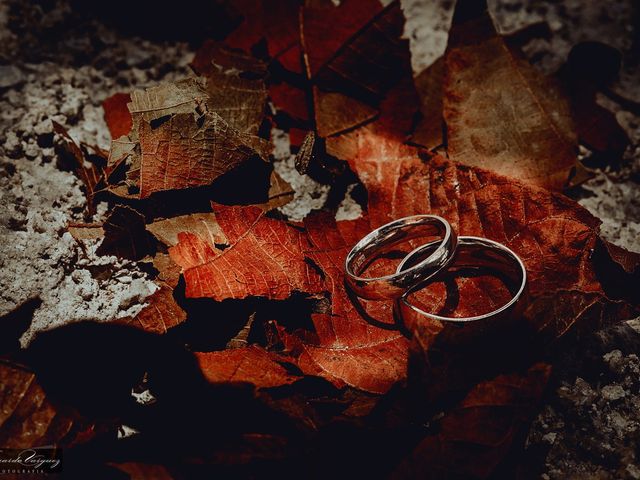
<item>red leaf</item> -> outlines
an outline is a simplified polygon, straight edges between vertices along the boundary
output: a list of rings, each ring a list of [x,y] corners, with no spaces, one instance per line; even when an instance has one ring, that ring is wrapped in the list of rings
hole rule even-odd
[[[332,6],[328,3],[321,5],[307,5],[302,9],[301,20],[301,35],[308,77],[318,86],[328,91],[338,91],[372,104],[377,104],[388,90],[400,78],[411,71],[408,43],[401,38],[404,24],[404,18],[398,1],[396,1],[383,8],[381,4],[373,0],[359,1],[348,0],[340,3],[338,7]]]
[[[487,478],[506,455],[517,436],[528,423],[536,405],[540,400],[550,374],[550,366],[543,364],[536,364],[525,374],[501,375],[491,380],[480,383],[469,392],[462,402],[445,414],[440,423],[440,432],[423,439],[409,456],[403,461],[394,474],[392,478],[422,478],[427,479],[448,478],[452,476],[464,478]]]
[[[344,263],[346,255],[354,244],[372,228],[367,219],[338,222],[329,214],[315,214],[304,220],[313,248],[306,253],[322,271],[325,277],[325,287],[331,297],[331,312],[326,314],[316,314],[312,316],[316,338],[310,339],[300,334],[297,339],[287,337],[289,347],[300,351],[299,366],[304,372],[323,376],[339,386],[345,384],[374,393],[384,393],[395,383],[405,378],[408,341],[393,325],[390,302],[372,302],[366,305],[367,319],[363,317],[347,294],[344,285]],[[386,324],[388,328],[381,328],[380,324]]]
[[[131,96],[127,93],[117,93],[104,100],[102,104],[104,111],[105,122],[107,123],[112,139],[116,139],[124,135],[128,135],[132,128],[132,119],[129,111],[127,105],[131,100]]]
[[[296,120],[307,121],[309,116],[307,102],[306,93],[302,89],[286,83],[278,83],[269,85],[269,95],[275,106],[279,110],[284,112]]]
[[[304,45],[306,65],[309,78],[313,78],[338,52],[348,40],[369,24],[372,19],[383,10],[382,4],[376,0],[355,1],[348,0],[341,2],[338,7],[326,1],[323,5],[305,6],[300,17],[302,36]]]
[[[259,388],[271,388],[290,384],[300,379],[300,377],[290,374],[282,364],[282,360],[276,355],[267,351],[255,344],[244,348],[234,348],[221,351],[203,353],[199,352],[195,354],[205,378],[211,382],[248,382]]]
[[[305,261],[303,252],[308,249],[308,241],[302,232],[286,223],[266,217],[262,209],[255,207],[227,207],[216,204],[214,208],[217,220],[231,246],[218,253],[196,236],[190,233],[179,234],[179,244],[170,249],[170,255],[182,268],[186,284],[186,297],[191,298],[206,297],[221,300],[228,298],[245,298],[249,296],[262,296],[274,299],[286,299],[295,291],[314,293],[322,291],[321,278],[311,265]]]
[[[231,46],[248,52],[262,39],[266,40],[268,53],[271,58],[279,59],[285,67],[293,71],[300,71],[298,16],[299,1],[291,0],[263,1],[243,1],[236,5],[244,15],[244,22],[226,38],[225,42]]]

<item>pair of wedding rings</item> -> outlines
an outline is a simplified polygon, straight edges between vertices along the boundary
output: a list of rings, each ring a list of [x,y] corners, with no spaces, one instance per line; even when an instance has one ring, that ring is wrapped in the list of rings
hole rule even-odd
[[[371,300],[395,300],[395,307],[400,318],[411,323],[423,320],[434,320],[448,324],[470,324],[509,316],[524,293],[527,280],[526,270],[522,261],[512,250],[497,242],[484,238],[469,236],[458,236],[446,220],[436,215],[415,215],[392,221],[372,231],[358,242],[347,255],[345,262],[346,284],[360,298]],[[468,270],[496,272],[511,294],[511,299],[492,311],[465,317],[448,317],[429,312],[411,302],[412,295],[435,282],[441,281],[446,274]],[[415,239],[436,238],[410,251],[403,259],[392,274],[375,277],[362,276],[376,260],[398,249],[399,245]]]

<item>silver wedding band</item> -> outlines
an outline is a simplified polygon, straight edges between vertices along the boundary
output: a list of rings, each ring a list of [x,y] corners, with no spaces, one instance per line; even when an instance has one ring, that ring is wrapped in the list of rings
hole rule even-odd
[[[414,215],[390,222],[372,231],[357,243],[348,254],[345,261],[346,283],[361,298],[372,300],[397,299],[406,293],[408,289],[431,278],[451,262],[456,251],[457,236],[446,219],[433,215]],[[441,239],[430,243],[433,247],[427,256],[414,265],[389,275],[378,277],[365,277],[361,275],[375,260],[388,253],[399,244],[408,240],[419,238],[428,238],[436,236]]]
[[[514,308],[525,290],[527,279],[526,269],[522,261],[512,250],[497,242],[484,238],[469,236],[459,236],[458,241],[458,247],[454,258],[447,268],[434,275],[428,280],[419,282],[407,290],[405,294],[397,301],[395,305],[397,312],[406,324],[411,324],[424,318],[445,323],[465,324],[469,323],[490,320],[496,320],[500,317],[507,317],[512,314]],[[508,302],[493,311],[479,315],[467,317],[447,317],[425,311],[410,302],[410,296],[434,282],[439,281],[441,276],[446,272],[454,272],[463,269],[476,269],[481,271],[492,270],[499,272],[512,297]],[[412,263],[419,262],[421,257],[428,256],[439,247],[434,241],[417,248],[407,255],[397,267],[397,272],[402,272],[408,265],[411,269]]]
[[[436,215],[415,215],[393,221],[374,230],[364,237],[351,249],[345,260],[346,284],[360,298],[371,300],[394,300],[394,310],[407,326],[425,320],[461,325],[510,317],[526,289],[527,277],[526,269],[521,259],[511,250],[502,244],[485,238],[470,236],[458,236],[446,220]],[[415,293],[433,283],[441,281],[446,275],[469,269],[475,271],[493,270],[503,281],[511,295],[511,300],[491,312],[465,317],[449,317],[426,311],[412,303],[410,297]],[[413,239],[438,237],[440,239],[420,245],[405,256],[393,274],[377,277],[366,277],[362,275],[372,263],[390,253],[401,243]]]

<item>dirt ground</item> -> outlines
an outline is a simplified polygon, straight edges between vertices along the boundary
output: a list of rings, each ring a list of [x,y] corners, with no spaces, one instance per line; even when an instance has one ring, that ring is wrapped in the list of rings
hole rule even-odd
[[[85,197],[76,176],[58,160],[51,120],[66,126],[75,140],[108,149],[110,137],[102,116],[101,102],[115,92],[141,88],[186,76],[196,42],[139,38],[125,32],[112,22],[73,10],[67,1],[22,2],[18,0],[0,0],[0,263],[0,316],[36,295],[43,301],[22,341],[25,346],[38,331],[85,318],[107,321],[136,314],[156,287],[137,263],[95,255],[96,245],[79,246],[66,230],[67,223],[102,219],[108,206],[101,203],[94,218],[85,217]],[[552,386],[530,433],[522,466],[524,478],[640,478],[640,359],[640,320],[620,319],[622,323],[585,337],[565,339],[554,370]],[[623,68],[618,78],[598,100],[613,113],[632,141],[622,158],[605,166],[584,147],[581,152],[587,163],[597,166],[593,178],[569,194],[603,221],[602,234],[607,240],[640,253],[640,90],[638,58],[633,57],[639,34],[633,27],[640,12],[634,10],[632,1],[597,2],[586,0],[539,1],[495,0],[488,4],[501,31],[506,34],[540,22],[548,25],[550,36],[529,40],[524,49],[531,60],[546,73],[559,69],[574,43],[586,40],[602,41],[622,52]],[[330,189],[296,173],[285,132],[276,132],[276,171],[296,189],[296,198],[281,211],[296,220],[325,203]],[[357,218],[362,208],[350,197],[350,190],[338,211],[338,218]]]

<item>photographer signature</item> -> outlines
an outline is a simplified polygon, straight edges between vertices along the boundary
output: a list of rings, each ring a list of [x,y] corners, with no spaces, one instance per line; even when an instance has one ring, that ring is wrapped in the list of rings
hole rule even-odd
[[[50,469],[55,469],[60,463],[60,459],[48,458],[46,456],[34,449],[25,449],[17,454],[14,458],[0,458],[0,466],[9,464],[14,465],[19,465],[38,470],[46,466]]]

